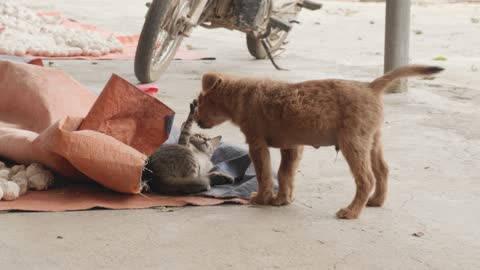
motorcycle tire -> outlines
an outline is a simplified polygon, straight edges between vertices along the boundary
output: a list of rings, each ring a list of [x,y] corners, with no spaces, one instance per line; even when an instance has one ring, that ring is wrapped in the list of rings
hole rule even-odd
[[[273,11],[272,16],[284,21],[288,21],[289,22],[295,20],[302,8],[298,6],[298,0],[272,0],[273,7]],[[269,35],[266,39],[270,47],[271,56],[275,56],[282,52],[282,46],[285,45],[286,41],[289,31],[285,31],[276,27],[272,27]],[[262,45],[261,41],[252,34],[254,33],[247,33],[246,37],[247,45],[248,50],[251,55],[257,59],[264,59],[268,57],[267,53]]]
[[[134,67],[135,74],[138,80],[143,83],[149,83],[157,80],[163,72],[167,69],[183,39],[183,35],[177,35],[175,41],[174,47],[169,51],[169,55],[164,55],[165,59],[160,63],[155,63],[154,56],[158,37],[164,21],[169,19],[169,11],[177,6],[180,0],[153,0],[148,10],[139,40],[135,56]]]
[[[246,37],[247,45],[248,50],[251,55],[257,59],[263,59],[267,58],[267,53],[261,43],[260,39],[256,38],[252,33],[247,33]],[[280,48],[283,44],[288,36],[288,32],[281,31],[283,32],[279,35],[282,35],[273,43],[273,45],[271,41],[272,46],[271,49],[273,51],[280,49]]]

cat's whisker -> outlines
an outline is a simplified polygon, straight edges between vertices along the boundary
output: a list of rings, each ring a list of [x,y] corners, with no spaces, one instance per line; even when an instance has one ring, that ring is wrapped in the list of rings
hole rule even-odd
[[[152,200],[150,199],[153,199],[148,196],[142,193],[140,193],[138,194],[146,198]]]

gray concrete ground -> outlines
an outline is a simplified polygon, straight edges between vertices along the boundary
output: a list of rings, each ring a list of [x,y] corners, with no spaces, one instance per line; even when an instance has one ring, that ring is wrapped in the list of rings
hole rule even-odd
[[[296,199],[294,205],[279,208],[226,205],[214,207],[188,207],[170,210],[158,209],[127,211],[109,211],[105,210],[59,213],[0,213],[0,269],[430,269],[480,269],[480,263],[480,76],[480,24],[474,22],[480,15],[480,4],[422,4],[413,7],[413,26],[411,63],[441,64],[448,70],[433,80],[411,80],[409,93],[386,95],[384,137],[386,158],[391,168],[389,196],[385,208],[367,208],[359,219],[351,221],[337,220],[333,213],[352,199],[355,184],[341,155],[336,162],[333,148],[307,149],[298,173]],[[161,89],[158,97],[177,111],[177,124],[185,117],[189,102],[199,91],[201,73],[211,70],[247,75],[263,76],[294,81],[332,77],[371,80],[382,72],[383,30],[384,3],[352,3],[328,1],[321,12],[304,12],[301,17],[302,24],[293,30],[287,52],[279,59],[279,63],[292,71],[275,71],[268,61],[255,61],[248,55],[242,33],[223,30],[196,29],[192,37],[184,42],[200,53],[217,57],[217,61],[176,61],[157,83]],[[143,2],[126,0],[34,1],[23,0],[32,6],[47,10],[59,10],[78,20],[103,26],[125,35],[140,32],[144,11]],[[100,90],[113,72],[135,82],[132,61],[102,61],[96,66],[87,61],[55,61],[56,65],[90,87]],[[210,131],[232,142],[243,143],[243,137],[237,128],[227,124]],[[273,149],[274,161],[278,166],[278,151]],[[447,61],[432,61],[439,56],[445,57]],[[420,238],[413,233],[424,233]]]

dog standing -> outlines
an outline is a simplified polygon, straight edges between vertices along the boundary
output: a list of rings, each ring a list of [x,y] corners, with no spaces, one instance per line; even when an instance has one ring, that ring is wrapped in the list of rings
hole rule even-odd
[[[198,97],[198,107],[193,118],[201,128],[211,128],[226,121],[231,121],[241,129],[249,146],[249,153],[255,168],[259,185],[258,192],[250,197],[253,204],[285,205],[293,202],[294,176],[303,152],[303,145],[318,147],[335,145],[339,148],[347,161],[356,183],[356,194],[351,204],[335,213],[338,218],[351,219],[357,218],[365,205],[377,207],[382,206],[386,198],[388,167],[383,157],[383,150],[381,138],[381,128],[383,120],[383,92],[390,84],[400,78],[414,76],[427,76],[443,71],[441,67],[412,65],[399,68],[376,79],[372,83],[344,80],[317,80],[295,83],[249,78],[240,78],[222,74],[208,73],[203,76],[201,93]],[[279,189],[277,194],[273,194],[273,185],[269,147],[280,148],[281,154],[281,162],[278,173]]]

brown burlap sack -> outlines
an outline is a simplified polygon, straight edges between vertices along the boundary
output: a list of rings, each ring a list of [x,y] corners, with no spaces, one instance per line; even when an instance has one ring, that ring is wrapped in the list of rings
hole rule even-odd
[[[41,145],[33,143],[38,136],[37,133],[30,131],[5,127],[0,127],[0,157],[8,158],[18,164],[29,164],[34,162],[41,163],[69,179],[74,180],[86,180],[85,177],[66,160],[62,157],[46,149]]]
[[[144,154],[108,135],[103,134],[99,132],[88,130],[77,130],[83,118],[78,118],[66,117],[48,128],[37,137],[34,142],[35,146],[42,147],[47,151],[54,153],[64,158],[77,169],[87,176],[105,187],[118,192],[136,194],[141,191],[140,183],[143,167],[147,158]]]
[[[0,127],[0,156],[21,163],[39,162],[70,179],[85,176],[114,191],[133,194],[139,193],[143,167],[148,155],[161,145],[167,138],[174,112],[155,98],[141,92],[134,86],[114,74],[95,103],[91,92],[61,71],[19,63],[0,61],[0,120],[23,129]]]
[[[85,117],[96,99],[95,95],[85,87],[79,83],[62,71],[35,65],[0,60],[0,122],[4,122],[17,125],[17,127],[39,133],[64,116],[74,116]]]
[[[126,144],[149,156],[164,142],[167,140],[169,131],[173,122],[174,113],[171,109],[155,98],[141,91],[133,85],[116,75],[113,75],[98,98],[90,111],[81,124],[78,130],[94,130],[109,135]]]

